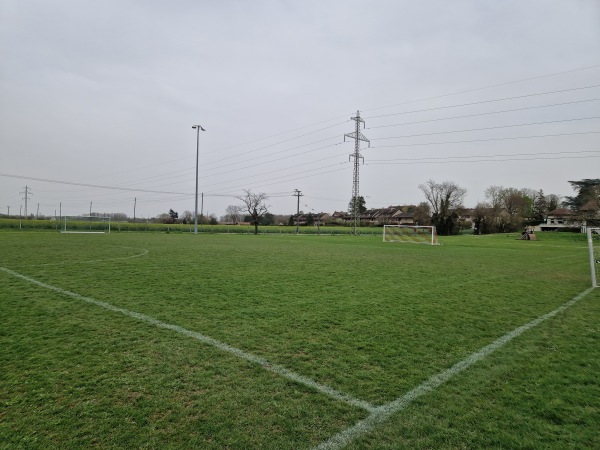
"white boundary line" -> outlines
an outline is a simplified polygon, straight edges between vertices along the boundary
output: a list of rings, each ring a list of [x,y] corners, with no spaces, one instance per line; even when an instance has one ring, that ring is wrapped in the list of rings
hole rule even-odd
[[[111,261],[115,261],[131,259],[146,256],[149,252],[147,249],[141,248],[142,251],[138,254],[128,256],[120,257],[107,258],[103,259],[91,260],[76,261],[72,260],[48,263],[25,265],[27,266],[17,266],[20,268],[31,267],[54,266],[73,264],[85,264],[102,262]],[[131,247],[112,247],[115,248],[133,248]]]
[[[370,412],[369,416],[317,446],[313,450],[338,450],[346,446],[353,440],[371,431],[391,418],[391,416],[405,409],[416,399],[434,390],[456,375],[462,372],[491,354],[525,332],[574,305],[596,288],[591,287],[557,308],[502,336],[492,343],[478,350],[448,369],[441,371],[402,396],[388,403],[378,407],[293,372],[280,365],[273,364],[265,359],[196,332],[158,320],[140,313],[119,307],[54,286],[39,281],[4,267],[0,267],[1,271],[36,285],[56,292],[147,323],[158,327],[167,329],[192,338],[242,359],[261,366],[267,370],[323,393],[335,399],[363,409]]]
[[[21,279],[38,286],[100,307],[110,311],[116,312],[155,326],[173,331],[196,340],[247,361],[261,366],[267,370],[277,374],[297,383],[304,385],[335,399],[365,410],[371,413],[379,409],[368,402],[353,397],[291,371],[282,366],[274,364],[263,358],[247,352],[197,332],[192,331],[176,325],[167,323],[143,314],[75,293],[34,279],[4,267],[0,267],[0,271]]]
[[[490,344],[473,353],[453,366],[432,376],[426,381],[397,399],[379,407],[366,418],[358,422],[354,425],[339,433],[317,446],[313,450],[337,450],[343,448],[353,440],[371,431],[377,426],[387,421],[393,415],[405,409],[416,399],[434,390],[450,379],[491,354],[528,330],[535,327],[546,320],[562,312],[582,299],[595,288],[590,287],[553,311],[543,315],[526,324],[511,331]]]

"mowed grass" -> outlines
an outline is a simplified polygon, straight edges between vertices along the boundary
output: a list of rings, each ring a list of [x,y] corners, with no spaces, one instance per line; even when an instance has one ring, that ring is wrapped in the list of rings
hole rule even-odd
[[[377,406],[388,403],[510,331],[564,304],[590,286],[589,262],[584,235],[543,234],[538,241],[517,241],[513,235],[441,237],[442,246],[383,243],[380,237],[320,236],[260,236],[127,233],[104,235],[63,235],[47,232],[1,232],[0,237],[0,265],[41,282],[194,331],[263,358],[317,382]],[[193,339],[47,289],[0,270],[0,354],[3,360],[0,375],[0,445],[8,448],[81,447],[158,448],[311,448],[366,417],[369,413]],[[600,448],[598,428],[600,421],[600,295],[597,289],[568,310],[534,328],[349,445],[353,448],[555,447]]]

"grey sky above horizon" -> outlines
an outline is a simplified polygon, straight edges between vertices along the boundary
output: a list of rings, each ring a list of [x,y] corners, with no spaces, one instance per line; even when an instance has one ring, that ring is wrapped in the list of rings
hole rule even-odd
[[[266,1],[82,1],[0,0],[0,213],[18,214],[26,184],[31,190],[29,213],[52,215],[61,205],[64,216],[88,213],[91,201],[94,212],[133,214],[134,198],[138,217],[153,217],[172,208],[180,213],[194,209],[196,134],[191,125],[201,124],[199,190],[204,193],[203,212],[221,217],[244,189],[270,194],[271,213],[288,215],[296,211],[295,189],[302,191],[301,210],[333,212],[346,209],[352,193],[352,142],[343,136],[355,130],[351,118],[359,109],[371,147],[361,145],[360,190],[368,208],[425,201],[418,185],[428,180],[453,181],[467,189],[465,207],[485,200],[484,190],[491,185],[533,189],[563,196],[574,194],[567,181],[600,177],[600,2],[595,0],[469,1]]]

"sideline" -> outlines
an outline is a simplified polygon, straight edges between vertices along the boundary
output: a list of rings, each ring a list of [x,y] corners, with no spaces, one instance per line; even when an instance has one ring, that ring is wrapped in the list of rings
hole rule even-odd
[[[133,255],[121,257],[116,257],[100,259],[92,260],[84,260],[80,261],[68,260],[57,262],[46,263],[25,265],[20,265],[16,267],[23,268],[34,267],[57,266],[73,264],[85,264],[103,262],[124,260],[136,258],[146,256],[149,252],[147,249],[141,248],[141,252]],[[132,248],[137,249],[133,247],[121,246],[113,247],[111,248],[128,249]]]
[[[405,409],[416,399],[434,390],[454,376],[460,373],[505,345],[526,331],[532,328],[562,312],[575,304],[596,288],[590,287],[556,309],[504,335],[492,343],[473,353],[451,367],[434,375],[418,386],[397,399],[379,407],[366,418],[358,422],[354,425],[339,433],[314,448],[314,450],[337,450],[343,448],[353,440],[371,431],[377,426],[382,424],[391,418],[391,416]]]
[[[7,268],[1,266],[0,271],[21,279],[38,286],[100,307],[110,311],[116,312],[155,326],[173,331],[196,340],[247,361],[261,366],[265,369],[293,381],[311,388],[332,398],[363,409],[371,413],[379,409],[368,402],[358,399],[289,370],[282,366],[274,364],[263,358],[247,352],[197,332],[192,331],[176,325],[167,323],[143,314],[88,297],[51,285],[42,282]]]

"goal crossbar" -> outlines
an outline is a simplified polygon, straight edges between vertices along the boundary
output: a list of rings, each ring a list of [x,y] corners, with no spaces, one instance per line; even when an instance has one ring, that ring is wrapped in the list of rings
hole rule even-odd
[[[438,245],[437,234],[435,226],[391,225],[384,225],[383,234],[383,242],[415,243],[433,245]]]

